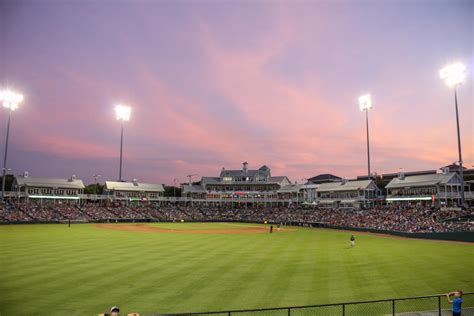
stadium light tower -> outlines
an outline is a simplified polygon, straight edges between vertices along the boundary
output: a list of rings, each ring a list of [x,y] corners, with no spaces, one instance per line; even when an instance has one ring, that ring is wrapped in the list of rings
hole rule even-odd
[[[369,132],[368,115],[368,110],[372,108],[371,94],[365,94],[367,95],[360,96],[358,100],[359,100],[359,104],[360,108],[361,111],[365,111],[366,115],[366,120],[367,140],[367,149],[368,169],[368,179],[372,178],[371,177],[370,156]]]
[[[98,177],[99,178],[102,176],[99,174],[95,174],[93,175],[94,181],[94,195],[97,195]]]
[[[461,205],[464,206],[465,202],[464,188],[463,167],[460,132],[459,121],[458,107],[457,98],[457,91],[456,87],[462,84],[465,79],[467,75],[466,70],[466,66],[461,63],[455,63],[450,65],[449,65],[440,70],[440,78],[444,80],[449,87],[453,87],[454,91],[454,96],[456,117],[457,129],[459,164],[459,173],[461,180]]]
[[[129,121],[131,112],[131,108],[129,106],[123,105],[117,105],[115,108],[116,116],[117,120],[121,120],[121,132],[120,153],[120,158],[119,177],[119,181],[122,181],[122,161],[123,141],[123,122],[125,121]]]
[[[6,166],[8,149],[9,133],[10,125],[11,113],[18,108],[19,105],[24,99],[23,95],[17,93],[10,90],[0,91],[0,101],[5,108],[9,110],[7,126],[6,140],[5,145],[4,160],[2,172],[2,202],[4,201],[6,176],[7,167]]]

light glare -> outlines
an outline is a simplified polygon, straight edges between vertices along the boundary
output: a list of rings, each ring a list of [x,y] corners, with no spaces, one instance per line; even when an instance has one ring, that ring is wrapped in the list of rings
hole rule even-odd
[[[440,70],[440,78],[444,80],[449,87],[452,87],[461,84],[465,79],[467,75],[466,71],[466,67],[464,64],[460,63],[456,63],[449,65]]]
[[[5,91],[0,91],[0,102],[2,103],[3,107],[7,108],[13,111],[17,109],[20,102],[21,103],[24,99],[23,95],[14,92],[10,90],[3,90]]]
[[[367,95],[360,96],[358,100],[359,100],[359,104],[361,112],[362,111],[367,110],[373,107],[372,106],[371,95],[369,94],[365,94]]]
[[[117,105],[115,108],[117,121],[118,120],[127,121],[129,121],[131,112],[131,108],[129,106],[121,105]]]

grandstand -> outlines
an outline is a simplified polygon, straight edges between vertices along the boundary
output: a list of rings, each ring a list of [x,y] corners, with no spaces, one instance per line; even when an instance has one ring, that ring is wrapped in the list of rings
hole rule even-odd
[[[287,176],[272,176],[270,168],[265,165],[255,170],[248,169],[248,162],[243,162],[241,170],[226,170],[224,167],[218,177],[202,177],[198,183],[190,183],[182,185],[182,191],[184,196],[198,202],[211,202],[222,203],[229,202],[244,203],[287,204],[293,201],[303,201],[303,194],[300,186],[292,184]]]
[[[53,203],[30,202],[21,203],[8,203],[0,208],[0,223],[58,223],[66,221],[79,222],[178,222],[183,220],[187,222],[216,222],[283,223],[288,225],[305,226],[331,227],[353,229],[370,229],[379,231],[413,233],[461,232],[461,231],[474,232],[474,209],[469,209],[461,211],[450,209],[438,209],[425,207],[381,206],[349,211],[344,208],[323,208],[316,206],[303,207],[298,205],[273,207],[240,205],[212,204],[201,204],[197,205],[166,203],[152,203],[129,205],[107,206],[94,203],[83,204],[62,202]]]

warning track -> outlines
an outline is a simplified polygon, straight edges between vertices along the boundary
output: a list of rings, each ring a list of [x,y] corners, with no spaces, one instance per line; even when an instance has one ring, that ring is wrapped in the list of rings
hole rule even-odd
[[[96,224],[95,227],[102,229],[116,230],[123,231],[143,232],[154,233],[164,233],[187,234],[220,234],[227,235],[232,234],[236,235],[243,234],[269,233],[269,228],[265,227],[245,227],[218,229],[174,229],[151,226],[143,224]],[[278,232],[275,228],[273,231],[274,233],[296,231],[291,229],[282,229]]]

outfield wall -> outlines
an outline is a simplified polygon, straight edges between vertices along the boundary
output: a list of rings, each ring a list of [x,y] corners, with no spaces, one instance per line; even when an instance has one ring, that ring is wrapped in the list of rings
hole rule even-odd
[[[425,239],[440,240],[455,241],[474,242],[474,232],[448,232],[426,233],[407,233],[403,232],[382,230],[366,228],[344,227],[321,224],[317,224],[311,227],[317,227],[334,229],[367,232],[385,234],[409,238],[416,238]]]

